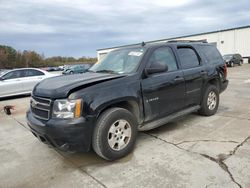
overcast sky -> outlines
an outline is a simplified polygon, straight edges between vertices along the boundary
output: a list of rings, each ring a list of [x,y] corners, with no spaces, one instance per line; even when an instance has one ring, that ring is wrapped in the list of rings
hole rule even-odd
[[[204,32],[240,26],[250,25],[250,5],[249,0],[154,0],[69,0],[0,0],[0,44],[9,45],[20,50],[35,50],[40,53],[44,53],[45,57],[58,55],[79,57],[82,56],[96,56],[96,49],[139,42],[199,33]]]

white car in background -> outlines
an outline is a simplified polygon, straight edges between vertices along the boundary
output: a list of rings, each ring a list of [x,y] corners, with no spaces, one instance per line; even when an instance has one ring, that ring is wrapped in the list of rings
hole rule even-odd
[[[37,83],[46,78],[57,76],[57,74],[52,74],[46,71],[40,69],[32,68],[20,68],[22,69],[5,70],[0,72],[0,98],[5,97],[20,95],[26,94],[30,94]]]

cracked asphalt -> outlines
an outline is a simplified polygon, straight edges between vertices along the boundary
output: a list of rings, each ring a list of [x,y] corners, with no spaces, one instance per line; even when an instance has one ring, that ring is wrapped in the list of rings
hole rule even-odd
[[[13,98],[0,101],[0,187],[23,187],[27,188],[32,187],[162,187],[190,187],[194,188],[207,187],[242,187],[246,188],[250,187],[250,83],[245,80],[250,80],[250,64],[244,64],[242,67],[228,68],[228,77],[230,81],[228,88],[225,92],[220,95],[220,106],[217,114],[210,117],[202,117],[195,113],[189,115],[151,131],[143,132],[139,134],[137,143],[133,152],[123,159],[113,162],[107,162],[98,157],[94,152],[70,154],[61,152],[48,147],[37,140],[27,129],[25,118],[25,113],[29,104],[29,97]],[[4,105],[15,105],[16,108],[11,116],[7,116],[1,111]]]

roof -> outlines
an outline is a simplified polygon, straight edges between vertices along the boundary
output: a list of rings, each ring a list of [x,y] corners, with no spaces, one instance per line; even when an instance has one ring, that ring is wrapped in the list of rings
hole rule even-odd
[[[15,68],[13,69],[8,69],[0,70],[0,72],[5,72],[5,73],[18,70],[30,70],[30,69],[34,70],[38,70],[43,72],[47,72],[43,70],[38,68]]]
[[[201,35],[210,34],[221,32],[229,31],[233,30],[240,29],[250,28],[250,25],[248,25],[246,26],[237,27],[226,29],[213,31],[200,33],[196,34],[187,35],[176,37],[162,39],[149,41],[145,42],[146,43],[162,42],[167,40],[171,40],[180,38],[184,38],[188,37],[197,36]],[[136,43],[134,44],[124,45],[111,47],[107,48],[97,49],[97,51],[112,49],[116,48],[127,47],[132,46],[139,45],[142,43]]]

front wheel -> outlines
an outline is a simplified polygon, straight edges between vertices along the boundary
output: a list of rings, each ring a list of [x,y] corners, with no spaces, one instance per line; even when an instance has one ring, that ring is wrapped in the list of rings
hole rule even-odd
[[[105,159],[110,161],[115,160],[121,158],[125,156],[131,152],[135,144],[137,135],[137,123],[136,119],[133,114],[131,114],[128,110],[121,108],[112,108],[107,110],[98,118],[96,126],[93,134],[92,143],[93,148],[96,153],[101,157]]]
[[[201,115],[209,116],[213,115],[217,112],[219,103],[219,92],[216,86],[212,85],[209,85],[206,90],[203,97],[201,104],[201,110],[200,108],[199,112]]]

